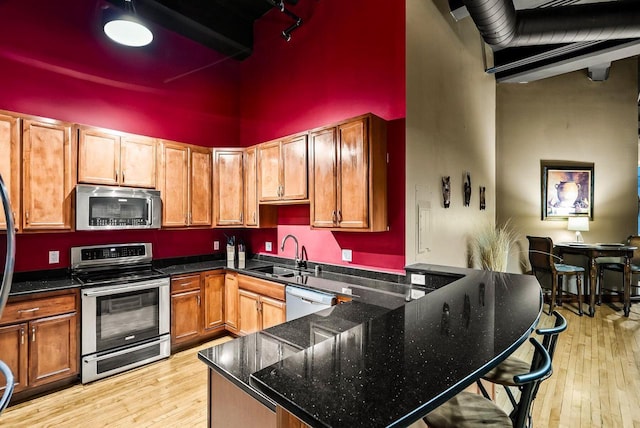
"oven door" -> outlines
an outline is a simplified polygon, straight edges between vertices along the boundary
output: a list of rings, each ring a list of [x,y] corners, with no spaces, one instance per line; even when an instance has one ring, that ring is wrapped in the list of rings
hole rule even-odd
[[[170,325],[170,283],[169,278],[162,278],[134,283],[82,289],[81,295],[82,301],[82,356],[99,352],[127,346],[169,333]]]

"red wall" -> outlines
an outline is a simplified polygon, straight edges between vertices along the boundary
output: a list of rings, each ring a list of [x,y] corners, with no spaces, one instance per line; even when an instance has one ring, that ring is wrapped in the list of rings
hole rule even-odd
[[[248,231],[188,230],[176,231],[86,232],[19,235],[17,247],[16,271],[68,267],[69,247],[89,244],[152,241],[156,258],[212,253],[212,240],[219,240],[224,247],[224,232],[244,235],[253,251],[264,251],[264,241],[273,241],[274,255],[284,234],[293,232],[308,249],[310,260],[340,264],[340,248],[353,249],[353,264],[400,272],[404,264],[404,220],[405,14],[404,3],[375,0],[302,0],[294,10],[305,20],[287,44],[279,35],[292,21],[274,8],[255,25],[255,53],[243,63],[222,58],[219,54],[162,29],[154,27],[155,41],[149,49],[120,48],[104,38],[99,29],[102,1],[66,0],[63,15],[57,2],[39,2],[36,9],[27,2],[0,2],[0,79],[3,83],[0,108],[8,110],[207,146],[245,146],[370,112],[389,120],[389,232],[365,234],[310,231],[308,207],[281,207],[278,230]],[[60,264],[48,265],[49,250],[60,250]],[[282,254],[290,258],[293,250],[288,246]]]
[[[354,265],[401,272],[404,266],[405,168],[405,3],[377,0],[302,0],[294,10],[304,21],[303,25],[293,32],[291,42],[285,42],[279,35],[292,21],[277,10],[273,10],[260,20],[255,27],[256,46],[251,57],[241,64],[241,125],[240,138],[242,145],[251,145],[370,112],[389,120],[388,143],[390,157],[388,186],[390,231],[378,233],[355,233],[319,231],[309,229],[309,207],[284,207],[279,209],[279,227],[275,230],[260,231],[251,235],[251,244],[254,251],[264,252],[264,241],[273,241],[274,254],[293,257],[293,245],[288,243],[284,251],[280,251],[279,244],[286,234],[293,233],[307,249],[310,260],[336,264],[349,264],[341,261],[341,249],[352,249]]]

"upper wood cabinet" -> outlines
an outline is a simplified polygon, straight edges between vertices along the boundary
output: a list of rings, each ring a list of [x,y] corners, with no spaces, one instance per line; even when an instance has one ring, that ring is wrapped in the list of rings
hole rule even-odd
[[[257,159],[257,146],[245,148],[244,159],[244,225],[247,227],[257,228],[262,227],[277,227],[277,206],[271,205],[260,205],[258,201]]]
[[[159,146],[158,167],[158,186],[161,193],[163,204],[162,226],[166,227],[210,226],[212,209],[211,188],[212,167],[211,162],[211,150],[207,148],[192,146],[174,142],[162,141]]]
[[[76,159],[74,147],[72,140],[72,128],[71,124],[50,120],[27,119],[23,121],[22,172],[23,198],[22,229],[26,231],[39,230],[70,230],[72,226],[72,208],[71,203],[73,190],[76,183]]]
[[[214,149],[213,153],[214,159],[214,177],[213,181],[214,189],[214,217],[216,226],[242,226],[244,223],[244,196],[243,173],[243,149]]]
[[[320,128],[310,132],[310,180],[311,184],[310,207],[311,223],[312,227],[339,230],[368,231],[387,231],[387,162],[386,121],[376,116],[369,114],[339,123],[333,126]]]
[[[258,193],[260,202],[273,203],[303,203],[308,201],[307,162],[307,133],[292,136],[276,141],[260,144],[258,148]]]
[[[15,228],[19,228],[20,217],[18,215],[21,211],[20,204],[20,119],[14,116],[0,113],[0,172],[10,199]],[[6,230],[6,222],[4,210],[0,208],[0,230]]]
[[[133,187],[156,188],[156,141],[151,138],[86,127],[78,127],[78,181],[84,183],[112,185],[120,185]]]

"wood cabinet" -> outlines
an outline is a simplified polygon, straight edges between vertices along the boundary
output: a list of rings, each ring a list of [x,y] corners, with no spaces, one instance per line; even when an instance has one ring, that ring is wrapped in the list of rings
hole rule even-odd
[[[308,201],[307,162],[307,133],[292,136],[276,141],[260,144],[258,148],[258,188],[259,202],[274,203],[304,203]]]
[[[160,144],[158,164],[158,186],[161,192],[163,204],[163,211],[162,226],[167,227],[210,226],[212,214],[211,183],[211,149],[186,145],[174,142],[162,141]]]
[[[239,302],[238,274],[234,272],[228,272],[225,276],[225,289],[224,312],[226,329],[233,333],[238,333],[238,320],[239,314],[238,310]]]
[[[243,149],[213,149],[214,163],[214,177],[213,181],[214,187],[214,217],[216,226],[242,226],[244,223],[244,198]]]
[[[310,180],[311,184],[310,203],[311,226],[315,228],[324,228],[336,230],[371,231],[386,231],[388,226],[387,221],[387,165],[386,122],[381,118],[368,114],[327,127],[320,128],[310,132]]]
[[[244,165],[243,169],[244,175],[244,224],[246,227],[259,228],[272,228],[277,226],[277,206],[271,205],[260,205],[258,201],[257,159],[257,146],[253,146],[246,149],[244,155]]]
[[[152,138],[87,127],[78,127],[78,181],[84,183],[150,188],[156,188],[156,141]]]
[[[70,230],[72,226],[72,194],[76,181],[76,159],[70,124],[56,121],[42,121],[34,119],[23,120],[22,173],[23,198],[22,215],[22,229],[26,231],[45,230]]]
[[[267,281],[244,275],[238,275],[238,284],[239,288],[238,295],[239,329],[239,334],[243,335],[248,334],[280,324],[286,321],[286,306],[284,300],[284,285]]]
[[[205,332],[212,330],[224,325],[224,304],[225,282],[225,275],[223,271],[212,271],[203,274],[202,291],[204,301],[203,310],[203,328]]]
[[[175,276],[171,278],[171,342],[174,349],[181,346],[198,342],[224,329],[224,296],[225,276],[223,271],[208,271],[206,272]]]
[[[15,227],[19,229],[20,223],[20,218],[18,214],[21,212],[20,205],[20,134],[21,120],[17,117],[8,114],[0,113],[0,172],[10,199]],[[6,230],[6,222],[4,210],[0,209],[0,230]]]
[[[78,302],[78,290],[68,293],[50,293],[42,298],[38,295],[9,300],[0,323],[0,359],[6,362],[15,376],[15,393],[62,380],[75,378],[79,372],[78,335],[79,327],[77,314]]]
[[[172,346],[178,345],[187,342],[191,342],[198,339],[202,330],[201,313],[201,277],[200,273],[177,276],[171,278],[171,340]]]

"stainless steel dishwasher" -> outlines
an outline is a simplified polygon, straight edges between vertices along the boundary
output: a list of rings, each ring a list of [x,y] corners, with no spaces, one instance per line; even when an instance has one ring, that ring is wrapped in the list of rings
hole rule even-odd
[[[336,295],[309,289],[292,286],[286,286],[286,320],[289,321],[305,316],[330,307],[336,304]]]

